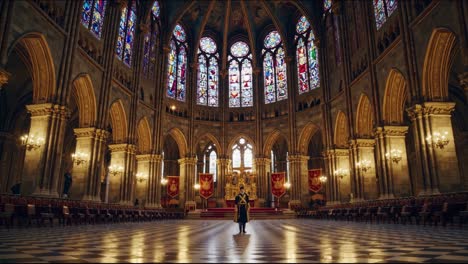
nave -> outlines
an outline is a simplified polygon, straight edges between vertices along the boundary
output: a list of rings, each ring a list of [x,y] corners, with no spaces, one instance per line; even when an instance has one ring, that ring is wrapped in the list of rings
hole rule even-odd
[[[443,227],[385,224],[368,224],[360,222],[347,223],[340,221],[296,219],[287,220],[253,220],[247,224],[247,234],[237,234],[238,228],[236,223],[226,220],[189,220],[136,223],[126,223],[111,225],[96,225],[74,226],[62,228],[17,228],[0,230],[0,263],[55,262],[65,263],[110,262],[132,263],[153,262],[184,263],[188,262],[209,263],[252,263],[291,262],[295,263],[330,262],[362,263],[397,262],[422,262],[426,263],[441,262],[453,262],[466,263],[468,259],[468,230],[453,226]]]

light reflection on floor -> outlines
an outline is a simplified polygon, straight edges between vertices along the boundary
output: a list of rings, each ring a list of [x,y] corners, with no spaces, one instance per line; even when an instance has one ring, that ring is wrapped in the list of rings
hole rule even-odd
[[[444,262],[444,259],[461,262],[468,260],[468,231],[455,228],[402,226],[402,225],[351,223],[330,221],[300,220],[256,220],[247,224],[247,234],[238,234],[238,225],[231,221],[209,220],[187,220],[140,223],[70,227],[38,228],[8,230],[0,229],[0,262],[55,261],[90,262],[206,262],[210,263],[239,262],[281,262],[286,263],[309,262],[392,262],[396,261],[433,262]]]

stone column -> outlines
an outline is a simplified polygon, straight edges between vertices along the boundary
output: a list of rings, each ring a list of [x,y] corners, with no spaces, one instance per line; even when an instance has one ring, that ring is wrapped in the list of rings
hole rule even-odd
[[[461,87],[464,89],[465,98],[468,98],[468,72],[464,72],[458,76],[459,78]],[[1,85],[1,80],[0,82],[0,87]]]
[[[162,160],[162,155],[147,155],[151,157],[149,157],[149,161],[148,168],[149,168],[148,181],[146,195],[146,199],[145,208],[161,208],[161,194]],[[137,160],[138,162],[138,157]]]
[[[111,166],[122,166],[123,171],[114,175],[109,174],[109,190],[108,199],[109,203],[118,203],[128,205],[133,205],[133,195],[134,175],[133,171],[135,160],[135,146],[130,144],[114,144],[109,146],[111,154]]]
[[[336,198],[337,188],[336,180],[333,175],[334,167],[334,156],[333,151],[329,150],[322,152],[322,156],[324,157],[325,169],[324,173],[327,177],[327,181],[325,184],[325,188],[327,205],[331,205],[336,204],[338,199]]]
[[[186,157],[178,160],[180,167],[180,181],[179,192],[180,190],[179,199],[179,206],[184,205],[185,208],[190,209],[196,209],[195,194],[194,186],[195,182],[195,168],[197,163],[197,159],[195,158]]]
[[[1,171],[0,180],[0,193],[11,193],[10,188],[17,182],[18,182],[21,176],[21,167],[18,167],[23,165],[20,161],[24,160],[24,152],[18,145],[18,138],[13,134],[8,133],[0,131],[0,173]]]
[[[270,180],[269,176],[271,172],[271,160],[267,158],[254,158],[254,164],[253,173],[257,175],[257,191],[258,203],[257,201],[259,207],[268,207],[268,203],[270,200],[271,195]]]
[[[407,154],[405,140],[405,136],[408,130],[408,126],[386,126],[377,128],[377,146],[380,148],[379,155],[380,164],[383,174],[379,177],[380,195],[379,199],[390,199],[395,197],[401,197],[410,196],[412,192],[410,188],[411,184],[409,174]],[[393,156],[400,156],[401,160],[394,160]],[[398,152],[398,155],[392,155],[392,151]]]
[[[342,202],[348,202],[353,200],[355,198],[349,195],[353,192],[351,192],[351,188],[350,165],[350,155],[348,149],[334,149],[333,152],[332,158],[334,161],[334,168],[333,173],[334,181],[336,185],[336,197],[337,201]],[[340,169],[346,172],[343,177],[339,177],[335,172]]]
[[[376,178],[376,168],[374,154],[375,139],[357,139],[351,141],[352,151],[352,155],[354,155],[354,159],[355,163],[351,164],[354,171],[355,177],[355,185],[353,190],[354,198],[354,202],[359,201],[373,199],[377,199],[378,195],[378,190]],[[370,168],[357,167],[356,163],[361,163],[368,160]]]
[[[291,184],[290,191],[289,189],[290,195],[289,208],[293,208],[301,205],[301,169],[301,164],[302,156],[300,155],[289,155],[288,157],[289,169],[289,181]]]
[[[301,175],[300,184],[299,182],[300,192],[300,198],[302,206],[307,207],[309,206],[310,196],[308,181],[308,160],[311,158],[308,156],[300,155],[299,158],[299,163]]]
[[[155,175],[151,175],[153,172],[152,166],[154,162],[154,156],[150,154],[142,154],[140,155],[136,155],[136,174],[140,174],[140,178],[135,178],[135,193],[134,198],[138,199],[141,205],[145,205],[147,202],[146,200],[148,196],[149,186],[150,177]]]
[[[107,132],[93,127],[88,128],[77,128],[73,130],[76,136],[76,142],[75,154],[80,152],[88,155],[87,160],[79,165],[75,159],[72,171],[73,182],[70,189],[70,198],[80,200],[100,201],[100,179],[100,175],[96,172],[102,158],[101,152],[102,136],[106,137]]]
[[[221,159],[217,159],[217,182],[216,197],[218,197],[218,202],[217,200],[218,205],[222,205],[222,207],[226,207],[225,204],[225,193],[226,177],[229,173],[229,168],[232,160],[224,158],[219,158]]]
[[[440,191],[445,192],[457,190],[461,190],[464,179],[463,175],[460,175],[458,168],[458,159],[453,134],[453,129],[451,119],[451,114],[454,110],[456,104],[452,102],[426,102],[424,103],[415,105],[408,110],[413,123],[415,123],[416,132],[420,138],[425,138],[420,143],[426,151],[426,155],[422,155],[423,163],[427,165],[428,173],[422,175],[422,183],[420,177],[416,185],[418,194],[438,194]],[[436,140],[438,133],[447,140],[447,145],[438,145]],[[443,174],[443,181],[440,180]]]
[[[9,77],[10,79],[11,74],[4,70],[5,69],[0,68],[0,91],[1,91],[3,86],[8,83]]]
[[[58,197],[58,189],[57,191],[58,180],[61,163],[61,148],[63,144],[63,140],[65,127],[65,122],[67,115],[66,107],[47,103],[45,104],[27,105],[26,107],[31,115],[31,122],[29,132],[29,137],[42,138],[44,143],[38,149],[32,150],[27,150],[25,155],[22,179],[21,195],[28,195]]]

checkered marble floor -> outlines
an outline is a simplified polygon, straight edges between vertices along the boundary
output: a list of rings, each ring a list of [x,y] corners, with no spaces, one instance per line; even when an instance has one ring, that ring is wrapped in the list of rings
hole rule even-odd
[[[468,262],[468,230],[451,227],[439,227],[384,224],[347,223],[340,221],[332,221],[301,219],[291,220],[254,220],[247,224],[247,234],[237,234],[239,228],[235,222],[224,220],[184,220],[103,225],[94,225],[66,227],[15,229],[7,230],[3,227],[0,231],[0,263],[53,262],[178,262],[296,262],[393,262]]]

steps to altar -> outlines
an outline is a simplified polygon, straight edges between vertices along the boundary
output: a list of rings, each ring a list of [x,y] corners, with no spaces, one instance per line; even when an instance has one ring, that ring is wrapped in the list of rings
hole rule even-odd
[[[187,219],[222,220],[234,220],[234,208],[209,208],[207,209],[199,209],[188,213]],[[287,209],[263,208],[250,208],[250,220],[267,219],[291,219],[296,218],[295,212]]]

